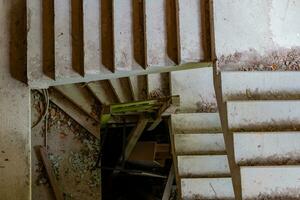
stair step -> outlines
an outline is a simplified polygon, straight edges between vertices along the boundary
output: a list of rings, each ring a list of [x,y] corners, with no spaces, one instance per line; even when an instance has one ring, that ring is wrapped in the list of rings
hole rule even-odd
[[[186,114],[180,113],[182,114],[175,114],[171,115],[171,119],[173,132],[174,134],[193,133],[199,133],[216,132],[220,132],[221,130],[221,125],[219,115],[219,113],[184,113]]]
[[[132,94],[131,92],[129,80],[126,78],[120,78],[118,79],[110,79],[109,82],[114,92],[116,97],[118,98],[119,102],[123,103],[132,101]]]
[[[207,199],[213,200],[218,199],[230,199],[234,200],[235,199],[233,189],[232,182],[231,178],[188,178],[184,179],[181,179],[181,187],[182,199],[185,200]]]
[[[54,0],[54,29],[55,51],[55,78],[59,79],[75,77],[80,75],[73,69],[72,56],[72,18],[71,14],[72,8],[70,0]]]
[[[94,97],[88,90],[88,89],[78,84],[68,84],[70,85],[65,85],[53,87],[68,99],[76,105],[81,109],[87,114],[97,121],[99,120],[99,116],[95,113],[95,106],[97,101]]]
[[[230,168],[229,170],[227,155],[193,155],[191,156],[179,156],[177,157],[178,165],[178,172],[180,177],[190,178],[195,177],[221,177],[230,176]]]
[[[103,68],[102,64],[101,47],[101,5],[100,1],[83,1],[83,19],[84,53],[84,73],[87,74],[97,74],[101,73],[101,68]]]
[[[188,0],[190,1],[182,0],[178,0],[177,16],[178,20],[179,47],[179,57],[180,63],[193,62],[199,62],[205,58],[204,51],[205,53],[204,46],[205,39],[204,41],[205,31],[201,29],[206,26],[202,23],[204,15],[203,10],[205,10],[202,5],[201,1],[197,0]]]
[[[114,61],[114,70],[117,71],[131,70],[133,66],[137,65],[134,59],[134,42],[133,37],[134,39],[133,22],[133,0],[113,0],[113,29]]]
[[[103,80],[103,81],[90,82],[87,86],[91,91],[97,98],[102,104],[107,105],[118,103],[118,99],[115,95],[115,94],[108,81],[107,80]]]
[[[54,91],[53,89],[50,93],[50,99],[52,102],[66,113],[73,119],[88,131],[93,135],[98,138],[100,137],[100,124],[92,118],[91,118],[74,104],[63,96],[63,95],[58,92]]]
[[[300,132],[252,132],[248,133],[234,133],[234,138],[235,158],[237,163],[241,165],[269,165],[296,164],[300,164]]]
[[[204,134],[174,134],[175,152],[178,154],[186,155],[191,154],[205,154],[221,153],[226,151],[224,142],[223,133],[218,133],[208,134],[202,133]]]
[[[129,80],[130,86],[132,93],[134,101],[143,100],[147,99],[147,77],[145,76],[132,76],[128,78],[130,79]]]
[[[45,36],[46,32],[43,33],[43,28],[42,23],[43,19],[42,12],[47,13],[48,11],[43,9],[44,1],[36,0],[27,1],[27,17],[28,27],[27,40],[27,76],[29,85],[32,82],[37,81],[41,83],[51,81],[54,76],[54,72],[53,68],[55,63],[50,64],[50,63],[45,61],[49,59],[46,54],[43,51],[43,47],[45,46],[49,52],[50,50],[49,45],[53,45],[49,39]],[[41,88],[46,87],[46,86],[41,85]],[[49,60],[53,62],[54,62],[54,59]],[[49,23],[49,28],[51,25]],[[47,7],[50,9],[50,6]]]
[[[200,112],[217,112],[217,106],[214,87],[213,80],[213,67],[207,67],[203,68],[188,70],[173,72],[170,73],[170,77],[171,81],[170,85],[172,95],[180,95],[180,107],[179,112],[183,113]]]
[[[174,64],[169,58],[167,54],[167,26],[166,21],[167,17],[166,8],[166,0],[157,0],[153,1],[149,0],[144,1],[145,23],[145,31],[146,63],[147,66],[166,66]]]
[[[263,71],[255,72],[240,72],[237,71],[233,72],[221,72],[222,85],[223,99],[225,101],[234,100],[257,99],[299,99],[300,95],[300,87],[299,72],[261,72]]]
[[[295,100],[291,100],[285,101],[279,100],[281,101],[230,101],[227,103],[228,117],[229,128],[233,130],[254,131],[264,131],[287,130],[294,130],[298,128],[300,124],[300,101]]]
[[[170,94],[169,85],[169,74],[167,73],[164,73],[160,74],[151,74],[147,75],[148,97],[151,99],[160,98],[171,95]]]
[[[267,166],[265,167],[241,167],[242,191],[243,199],[298,199],[300,198],[300,166],[289,166],[271,167]]]

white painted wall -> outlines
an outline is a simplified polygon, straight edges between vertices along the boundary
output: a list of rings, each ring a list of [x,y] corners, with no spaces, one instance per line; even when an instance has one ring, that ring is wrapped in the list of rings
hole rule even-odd
[[[216,50],[217,56],[225,55],[229,55],[234,53],[252,50],[256,50],[259,54],[263,54],[275,48],[290,48],[296,46],[300,46],[300,24],[298,21],[300,17],[300,1],[294,0],[214,0],[214,18],[215,28]]]

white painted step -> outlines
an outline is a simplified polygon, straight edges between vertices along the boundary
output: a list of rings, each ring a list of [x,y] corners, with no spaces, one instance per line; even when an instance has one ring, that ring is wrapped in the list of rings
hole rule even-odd
[[[180,63],[193,62],[198,62],[204,59],[204,46],[203,37],[205,33],[203,32],[202,27],[206,27],[201,24],[203,15],[201,9],[201,1],[197,0],[178,0],[177,16],[178,20],[179,47],[179,57]]]
[[[239,129],[251,130],[264,129],[293,129],[300,125],[300,101],[294,100],[283,101],[231,101],[227,102],[228,120],[229,128],[234,130]]]
[[[113,0],[113,31],[114,53],[113,51],[114,57],[114,70],[117,71],[131,70],[136,63],[134,59],[134,42],[133,37],[134,39],[133,24],[133,0]]]
[[[217,132],[221,131],[221,125],[219,115],[219,113],[187,113],[183,114],[175,114],[171,115],[171,120],[173,132],[174,134],[189,133],[197,133],[206,132],[204,133],[211,132]]]
[[[102,66],[101,45],[101,1],[90,0],[88,1],[83,1],[83,23],[84,29],[83,27],[84,34],[83,32],[84,40],[84,70],[85,74],[99,74]]]
[[[235,159],[238,164],[246,165],[273,164],[289,164],[300,163],[300,132],[246,132],[248,133],[242,132],[244,133],[234,133],[234,137]]]
[[[162,67],[168,65],[173,64],[169,58],[167,52],[167,25],[166,0],[145,0],[144,3],[145,17],[144,15],[145,21],[145,44],[146,52],[145,50],[146,58],[146,66],[158,66]]]
[[[202,133],[200,134],[175,134],[174,136],[175,150],[176,154],[188,155],[189,154],[209,154],[225,152],[226,151],[225,146],[223,135],[223,133],[216,133],[208,134]]]
[[[271,167],[268,166],[264,167],[242,167],[241,169],[242,189],[243,199],[287,199],[285,200],[294,199],[300,199],[300,166],[289,166]]]
[[[167,96],[169,96],[170,92],[169,87],[169,74],[167,73],[162,73],[160,74],[151,74],[147,75],[147,80],[148,98],[151,99],[161,98]]]
[[[178,172],[180,177],[211,177],[230,176],[230,168],[229,170],[227,155],[190,155],[188,156],[179,156],[177,157],[178,165]]]
[[[234,199],[234,194],[233,189],[232,182],[231,178],[188,178],[186,179],[181,179],[181,187],[182,199],[185,200],[207,199],[213,200],[220,199]]]
[[[111,86],[111,87],[119,101],[119,102],[123,103],[132,101],[133,99],[129,81],[127,78],[121,78],[117,79],[110,79],[109,82]]]
[[[72,32],[71,21],[72,17],[71,16],[71,2],[68,0],[54,0],[54,6],[55,20],[54,18],[55,26],[54,24],[55,36],[55,77],[59,79],[80,76],[73,70],[72,59]]]
[[[108,81],[109,80],[103,80],[101,81],[89,82],[87,86],[91,91],[97,98],[102,104],[107,105],[113,104],[119,102],[117,97],[114,92],[111,86]]]
[[[223,99],[225,101],[232,100],[255,99],[288,99],[295,98],[300,96],[300,82],[299,75],[300,77],[300,72],[282,72],[284,71],[276,72],[265,72],[261,71],[257,72],[245,72],[235,71],[233,72],[221,72],[222,85]]]

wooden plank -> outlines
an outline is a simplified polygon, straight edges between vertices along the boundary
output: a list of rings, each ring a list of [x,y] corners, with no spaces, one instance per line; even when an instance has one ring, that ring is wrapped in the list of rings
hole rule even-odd
[[[122,103],[129,102],[133,100],[130,88],[130,85],[127,78],[121,78],[119,79],[110,79],[109,82],[115,94],[115,95],[118,99],[120,103]]]
[[[102,104],[107,105],[118,103],[118,100],[111,86],[107,80],[101,80],[103,81],[90,82],[87,86],[91,91],[97,98]]]
[[[56,199],[59,200],[65,200],[64,195],[59,186],[58,181],[57,181],[53,170],[51,165],[51,161],[49,160],[47,150],[46,151],[45,147],[40,147],[40,151],[42,160],[48,176],[51,185]]]
[[[164,191],[163,195],[162,200],[169,200],[171,195],[172,187],[175,175],[174,169],[174,165],[172,164],[169,174],[168,178]]]
[[[203,17],[201,9],[201,1],[197,0],[191,0],[187,1],[183,0],[177,0],[177,7],[178,23],[179,43],[178,41],[179,49],[179,57],[180,63],[193,62],[198,62],[204,59],[205,55],[204,56],[204,51],[202,38],[205,33],[205,29],[202,25],[202,19]]]
[[[78,84],[72,84],[68,85],[56,86],[55,89],[65,96],[68,99],[76,105],[81,109],[87,114],[97,121],[99,121],[99,118],[94,111],[94,107],[96,102],[98,102],[96,100],[90,92],[85,88]]]
[[[175,150],[177,154],[187,155],[192,154],[192,155],[201,154],[213,154],[226,152],[225,144],[224,142],[223,133],[219,133],[207,134],[203,133],[201,134],[176,134],[174,135],[175,145]]]
[[[174,131],[175,134],[192,133],[198,133],[205,132],[203,133],[212,132],[219,132],[221,131],[221,127],[220,118],[218,113],[187,113],[185,114],[175,114],[171,115],[172,120],[172,124]]]
[[[197,199],[235,199],[235,196],[233,191],[232,182],[231,178],[186,178],[188,179],[183,179],[181,180],[182,190],[182,199],[184,200]]]
[[[147,125],[148,121],[149,121],[144,115],[140,116],[139,121],[138,121],[136,126],[131,132],[128,137],[126,146],[124,156],[125,154],[124,160],[127,161],[131,153],[136,145],[136,144],[144,130]]]
[[[71,29],[72,31],[71,23],[72,25],[71,14],[71,2],[68,0],[54,0],[55,24],[54,23],[55,33],[55,78],[66,78],[75,76],[79,75],[73,70],[72,61],[72,34]]]
[[[74,104],[67,99],[62,95],[54,90],[50,92],[50,101],[54,103],[56,105],[72,118],[89,132],[93,135],[98,138],[100,138],[100,126],[99,122],[96,121],[90,117],[80,109]]]
[[[86,1],[83,1],[83,12],[84,38],[84,68],[85,74],[97,74],[101,73],[102,62],[101,51],[101,2],[97,0],[90,0]]]
[[[259,100],[266,99],[270,100],[272,99],[276,100],[281,99],[299,99],[300,93],[300,87],[299,72],[289,72],[285,71],[269,72],[271,71],[265,72],[261,71],[251,72],[221,72],[222,84],[223,101],[234,100],[239,100],[254,99]]]
[[[146,66],[163,66],[173,64],[167,54],[167,25],[166,0],[154,0],[156,1],[148,0],[144,1],[145,34],[145,40]]]
[[[225,155],[190,155],[188,156],[178,156],[177,161],[178,159],[178,168],[179,176],[182,177],[186,178],[207,177],[226,177],[230,176],[230,170],[228,164],[227,156]]]
[[[132,0],[113,0],[113,28],[114,50],[114,71],[123,70],[130,70],[136,63],[134,59],[134,47],[133,34],[134,36],[133,29],[133,4]]]
[[[229,126],[232,130],[236,130],[241,129],[251,131],[257,130],[261,131],[276,130],[293,130],[300,126],[300,101],[294,100],[285,101],[279,100],[281,101],[231,101],[227,102],[228,112],[228,118]]]
[[[234,140],[235,154],[236,162],[240,165],[268,165],[299,164],[300,162],[300,145],[299,147],[300,139],[300,132],[243,132],[241,133],[234,133]]]
[[[242,185],[243,190],[242,195],[243,193],[243,199],[258,199],[256,198],[263,199],[299,199],[300,193],[300,166],[281,166],[275,167],[267,166],[265,167],[241,167]]]

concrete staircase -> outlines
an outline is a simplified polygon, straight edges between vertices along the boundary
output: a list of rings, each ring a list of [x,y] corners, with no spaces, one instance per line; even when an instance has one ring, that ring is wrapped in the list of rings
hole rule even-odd
[[[234,199],[234,194],[233,190],[230,170],[228,164],[228,158],[227,158],[223,135],[221,128],[219,113],[185,113],[183,114],[174,114],[171,118],[171,135],[173,146],[173,158],[177,175],[177,182],[179,193],[184,200],[197,199]]]
[[[242,191],[243,199],[300,199],[300,161],[299,157],[300,153],[300,134],[299,130],[300,120],[300,100],[299,102],[300,89],[299,72],[222,72],[221,74],[223,101],[225,101],[227,106],[228,125],[230,132],[234,137],[235,162],[240,166]]]
[[[65,0],[44,1],[38,0],[28,0],[26,5],[27,11],[27,69],[27,82],[31,88],[45,88],[50,86],[82,82],[86,82],[127,77],[134,75],[145,75],[151,73],[158,73],[208,66],[209,63],[199,63],[205,60],[209,61],[208,43],[210,32],[208,24],[207,3],[202,3],[197,0],[191,0],[187,2],[179,0],[177,5],[175,1],[163,0],[154,1],[148,0],[141,1],[137,0],[91,0],[87,1],[77,0],[73,1]],[[119,83],[113,82],[114,86]]]

